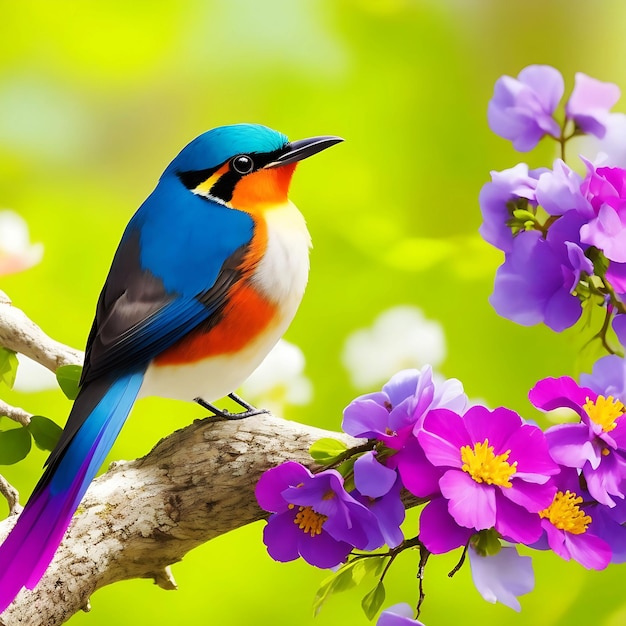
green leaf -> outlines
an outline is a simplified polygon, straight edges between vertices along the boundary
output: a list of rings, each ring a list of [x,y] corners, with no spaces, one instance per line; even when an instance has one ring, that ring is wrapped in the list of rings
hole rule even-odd
[[[60,387],[68,399],[75,400],[78,394],[79,388],[79,383],[82,371],[82,366],[76,365],[68,365],[57,368],[56,377]]]
[[[322,438],[311,445],[309,452],[312,458],[319,463],[323,465],[328,465],[334,462],[339,456],[347,451],[348,447],[341,441],[331,438]]]
[[[316,594],[313,604],[314,614],[317,615],[328,598],[334,593],[347,590],[357,585],[360,581],[365,571],[361,559],[354,561],[354,560],[341,567],[339,570],[323,580]]]
[[[314,616],[318,615],[323,605],[333,592],[333,587],[336,577],[340,573],[338,572],[326,578],[322,582],[316,593],[313,603]]]
[[[5,384],[10,388],[12,388],[15,381],[17,370],[19,363],[15,352],[7,348],[0,347],[0,382]]]
[[[56,445],[62,433],[62,428],[58,426],[55,422],[46,417],[38,415],[34,415],[31,419],[30,423],[27,427],[34,440],[37,447],[42,450],[52,451]]]
[[[370,591],[363,599],[361,604],[366,616],[369,620],[372,620],[381,607],[385,599],[386,594],[383,582],[379,581],[375,588]]]
[[[342,463],[337,467],[337,471],[344,477],[344,489],[348,492],[353,491],[356,487],[354,480],[354,465],[358,457],[353,456]]]
[[[18,462],[25,458],[30,451],[32,442],[30,433],[25,426],[5,431],[0,431],[0,465],[10,465]]]
[[[379,556],[375,557],[370,557],[363,559],[364,565],[364,573],[371,574],[375,577],[379,577],[380,576],[387,561],[389,557],[383,556]]]

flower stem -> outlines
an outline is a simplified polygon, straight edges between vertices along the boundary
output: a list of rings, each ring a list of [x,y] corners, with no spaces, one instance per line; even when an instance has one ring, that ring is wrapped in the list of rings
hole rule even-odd
[[[458,562],[448,574],[448,577],[452,577],[460,570],[463,565],[465,561],[468,549],[468,544],[466,544],[464,548],[460,558]]]
[[[420,544],[420,558],[417,575],[419,582],[419,596],[416,608],[416,616],[419,618],[421,612],[421,608],[426,596],[424,589],[425,567],[431,553],[426,548],[423,544]]]

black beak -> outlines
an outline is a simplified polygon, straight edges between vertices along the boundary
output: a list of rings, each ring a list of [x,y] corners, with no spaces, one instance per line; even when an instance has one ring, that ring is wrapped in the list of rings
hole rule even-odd
[[[320,136],[288,143],[280,152],[276,159],[265,166],[265,168],[273,168],[296,162],[302,160],[343,141],[342,138],[334,136]]]

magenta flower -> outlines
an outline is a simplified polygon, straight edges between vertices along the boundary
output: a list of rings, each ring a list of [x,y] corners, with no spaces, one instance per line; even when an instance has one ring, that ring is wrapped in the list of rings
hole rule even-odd
[[[440,383],[433,382],[431,366],[426,365],[421,370],[411,369],[398,372],[383,386],[382,391],[361,396],[349,404],[344,411],[342,427],[345,432],[355,437],[364,437],[377,439],[383,442],[390,448],[399,449],[403,447],[415,425],[431,407],[446,407],[460,411],[466,407],[467,398],[459,381],[453,378]]]
[[[575,211],[569,211],[555,222],[549,230],[545,239],[539,231],[534,230],[522,232],[514,239],[511,252],[506,255],[505,262],[497,270],[493,293],[489,299],[498,314],[519,324],[529,326],[543,322],[553,330],[559,332],[573,325],[583,312],[579,298],[573,294],[583,272],[587,274],[593,274],[593,266],[580,245],[579,232],[585,218]]]
[[[559,138],[560,130],[559,126],[552,116],[564,92],[564,83],[561,74],[553,67],[542,65],[532,65],[523,69],[515,79],[509,76],[504,76],[498,79],[495,85],[494,94],[488,105],[488,120],[491,130],[499,136],[512,141],[515,149],[524,152],[533,149],[546,134]]]
[[[565,108],[566,116],[574,121],[577,127],[586,133],[592,134],[602,139],[606,132],[606,125],[610,110],[620,98],[620,88],[614,84],[597,80],[582,73],[575,73],[575,86]]]
[[[470,537],[476,533],[475,529],[459,525],[449,512],[449,501],[445,498],[440,496],[432,498],[422,511],[420,517],[420,531],[419,536],[420,540],[429,551],[434,554],[443,554],[468,544]]]
[[[581,416],[581,422],[560,424],[549,428],[545,434],[552,458],[563,467],[581,469],[591,496],[601,503],[610,506],[615,506],[614,496],[623,499],[626,494],[626,422],[623,418],[625,409],[623,404],[612,396],[605,397],[586,387],[581,387],[570,377],[547,378],[538,382],[529,394],[529,399],[537,408],[547,411],[562,407],[573,409]]]
[[[538,180],[543,170],[529,170],[527,164],[521,163],[514,167],[500,172],[495,171],[491,172],[492,181],[485,184],[480,191],[479,200],[483,221],[479,229],[480,234],[488,243],[505,252],[510,252],[513,242],[513,235],[508,223],[513,216],[513,210],[522,207],[526,201],[531,207],[537,207],[537,202],[535,192]]]
[[[583,505],[589,498],[584,498],[581,492],[578,474],[574,469],[564,467],[559,475],[555,480],[558,489],[551,504],[544,510],[540,512],[542,526],[544,533],[543,539],[534,546],[540,549],[547,546],[565,560],[574,559],[588,569],[604,569],[611,560],[611,549],[608,543],[593,533],[591,528],[592,518],[588,513],[593,507]]]
[[[403,448],[388,460],[391,465],[397,468],[404,486],[412,493],[419,498],[431,499],[440,494],[439,481],[444,472],[441,468],[434,466],[427,458],[421,445],[414,434],[406,442]]]
[[[259,504],[262,508],[273,513],[264,529],[263,539],[269,554],[275,560],[284,562],[294,560],[300,556],[309,563],[321,568],[328,568],[336,566],[343,562],[354,546],[360,549],[375,549],[384,543],[376,518],[372,512],[345,491],[341,474],[334,470],[327,470],[313,475],[308,469],[296,462],[286,462],[265,472],[257,484],[255,493]]]
[[[524,422],[515,412],[502,408],[491,411],[481,406],[473,406],[462,417],[444,408],[428,412],[417,437],[431,466],[424,464],[420,471],[429,472],[444,470],[438,484],[442,495],[447,501],[448,512],[459,526],[477,530],[494,528],[504,537],[512,541],[533,542],[539,537],[541,530],[538,512],[548,506],[554,495],[555,489],[549,478],[560,470],[549,456],[546,440],[540,429]]]
[[[610,260],[620,263],[626,262],[626,170],[619,168],[603,167],[595,169],[592,165],[588,163],[588,173],[582,185],[581,189],[590,202],[592,209],[591,215],[587,217],[587,223],[580,228],[580,237],[582,242],[595,246],[604,252],[605,256]]]
[[[615,292],[617,298],[623,302],[626,302],[626,263],[622,263],[610,262],[609,266],[605,273],[605,277]],[[622,314],[621,317],[625,317]]]
[[[415,612],[407,603],[400,603],[387,608],[382,612],[377,621],[376,626],[424,626],[422,622],[414,618]]]
[[[534,576],[531,559],[527,556],[520,556],[515,547],[502,547],[497,554],[486,556],[479,555],[470,543],[468,551],[472,577],[475,586],[483,598],[487,601],[493,603],[499,602],[517,611],[522,610],[517,597],[532,592],[534,586]]]

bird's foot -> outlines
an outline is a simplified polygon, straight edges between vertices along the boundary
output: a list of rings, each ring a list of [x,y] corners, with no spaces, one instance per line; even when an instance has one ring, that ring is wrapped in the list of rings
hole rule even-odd
[[[238,420],[257,415],[264,414],[270,412],[266,409],[258,409],[251,405],[235,394],[232,393],[227,396],[245,410],[238,412],[232,412],[222,409],[220,409],[212,404],[205,401],[199,397],[194,400],[197,403],[204,408],[212,412],[215,417],[231,420]]]

